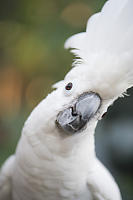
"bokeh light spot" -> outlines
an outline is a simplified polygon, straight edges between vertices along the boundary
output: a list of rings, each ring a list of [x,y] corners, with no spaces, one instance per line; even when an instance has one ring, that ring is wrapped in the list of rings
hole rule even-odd
[[[33,109],[47,94],[50,91],[51,85],[53,82],[50,78],[46,77],[45,77],[40,76],[35,79],[31,80],[31,81],[28,86],[26,90],[25,96],[26,98],[26,102],[28,106],[28,107]]]
[[[14,68],[10,66],[0,70],[0,115],[5,115],[10,113],[11,114],[15,114],[19,111],[21,104],[22,86],[22,78],[19,72]]]

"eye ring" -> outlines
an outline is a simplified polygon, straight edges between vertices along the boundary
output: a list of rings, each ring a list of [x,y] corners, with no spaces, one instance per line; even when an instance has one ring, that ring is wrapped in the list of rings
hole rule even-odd
[[[66,90],[71,90],[73,86],[73,85],[70,81],[65,87]]]

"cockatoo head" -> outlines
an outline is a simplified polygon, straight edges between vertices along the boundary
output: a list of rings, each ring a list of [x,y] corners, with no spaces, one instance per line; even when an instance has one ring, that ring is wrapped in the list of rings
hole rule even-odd
[[[59,129],[63,130],[68,134],[72,134],[84,132],[84,131],[87,127],[87,124],[92,124],[92,120],[94,123],[101,119],[101,118],[104,112],[106,112],[108,106],[112,103],[113,99],[107,98],[109,99],[103,99],[102,94],[100,91],[98,86],[96,87],[97,83],[96,85],[97,80],[95,80],[95,76],[93,77],[94,74],[91,75],[88,71],[88,66],[85,65],[80,63],[81,64],[76,63],[76,66],[66,75],[64,80],[54,85],[57,89],[57,90],[61,88],[62,88],[62,95],[63,93],[65,99],[67,99],[69,103],[66,104],[60,111],[57,116],[56,123]]]
[[[105,5],[100,13],[96,14],[89,19],[87,25],[86,32],[76,34],[66,41],[65,48],[71,48],[73,53],[79,58],[73,64],[73,68],[68,73],[63,80],[53,85],[56,89],[43,100],[34,110],[27,121],[24,130],[31,140],[34,141],[33,136],[36,136],[42,142],[49,144],[49,138],[55,138],[53,147],[54,146],[58,138],[72,138],[94,133],[94,130],[97,122],[107,110],[107,109],[118,97],[123,96],[127,89],[133,86],[133,40],[132,13],[133,1],[109,0]]]
[[[88,66],[83,63],[76,63],[76,66],[71,69],[68,73],[63,80],[57,83],[53,87],[57,89],[55,90],[44,99],[32,112],[25,124],[23,131],[28,137],[33,146],[39,142],[38,147],[43,146],[47,146],[53,150],[51,151],[58,152],[62,151],[68,152],[72,150],[76,146],[83,143],[82,141],[88,140],[88,136],[89,138],[90,145],[86,144],[92,149],[91,142],[94,143],[94,132],[97,122],[101,119],[102,115],[106,112],[108,107],[115,100],[109,97],[105,99],[105,92],[101,92],[99,84],[96,84],[97,80],[94,73],[92,75],[88,70]],[[44,151],[38,151],[41,152],[46,152]]]
[[[75,67],[65,76],[65,79],[57,83],[52,86],[57,89],[55,90],[44,99],[33,111],[25,124],[32,128],[33,132],[39,132],[39,133],[44,131],[44,135],[49,134],[62,137],[70,137],[75,134],[80,134],[86,130],[88,124],[94,122],[95,125],[99,118],[100,119],[102,115],[105,110],[105,105],[107,105],[107,100],[105,104],[97,89],[95,91],[91,84],[92,80],[88,80],[87,76],[80,74],[85,72],[83,71]],[[37,130],[41,129],[42,131]]]

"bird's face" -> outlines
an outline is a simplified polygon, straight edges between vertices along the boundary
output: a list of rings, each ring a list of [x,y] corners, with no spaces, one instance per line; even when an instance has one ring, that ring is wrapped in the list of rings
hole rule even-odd
[[[87,67],[83,66],[84,67],[74,67],[66,76],[64,80],[57,85],[57,89],[58,88],[62,87],[62,93],[64,96],[68,101],[68,103],[63,106],[58,113],[56,119],[56,124],[59,129],[67,133],[68,134],[73,134],[82,132],[87,126],[88,122],[92,121],[95,118],[93,121],[98,121],[96,120],[101,119],[102,115],[106,112],[109,105],[112,104],[113,100],[111,99],[106,98],[106,96],[100,90],[100,85],[96,84],[97,82],[94,77],[89,74],[88,73],[88,65]]]
[[[87,123],[93,119],[98,112],[100,108],[102,103],[102,99],[99,94],[95,91],[91,90],[91,86],[88,81],[84,80],[84,77],[81,76],[77,79],[69,74],[69,76],[67,75],[65,79],[61,84],[60,82],[58,88],[62,87],[62,93],[65,99],[67,99],[67,103],[64,103],[64,105],[59,111],[57,114],[55,122],[57,127],[59,130],[64,132],[69,135],[71,134],[80,133],[87,128]]]
[[[97,88],[93,86],[95,81],[93,77],[88,79],[88,76],[84,69],[80,68],[81,70],[75,67],[68,73],[64,80],[54,85],[57,89],[50,94],[35,108],[28,120],[31,123],[26,124],[32,124],[32,129],[35,134],[41,135],[41,140],[44,139],[44,135],[48,134],[49,135],[62,135],[69,136],[84,132],[85,129],[93,124],[93,131],[96,124],[106,110],[111,101],[105,102]]]

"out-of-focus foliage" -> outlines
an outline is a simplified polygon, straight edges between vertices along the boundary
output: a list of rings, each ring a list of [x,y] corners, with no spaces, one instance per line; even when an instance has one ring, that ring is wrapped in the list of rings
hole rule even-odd
[[[7,157],[15,151],[17,142],[21,134],[21,130],[24,122],[29,114],[35,106],[42,99],[51,91],[51,85],[57,81],[62,79],[67,71],[70,69],[72,60],[72,55],[63,49],[64,41],[73,34],[79,32],[84,31],[87,20],[92,14],[99,11],[106,0],[48,0],[1,0],[0,3],[0,166]],[[132,200],[133,194],[132,188],[133,184],[132,168],[133,166],[133,150],[132,146],[133,132],[132,122],[133,118],[133,108],[132,104],[133,98],[133,94],[132,97],[128,97],[124,99],[120,99],[109,111],[110,111],[108,115],[99,126],[97,130],[96,145],[97,143],[97,153],[100,158],[110,169],[116,177],[122,191],[125,200]],[[129,93],[133,93],[131,89]],[[124,128],[125,132],[121,132]],[[118,118],[119,122],[117,123]]]

